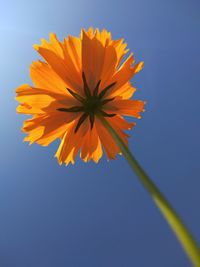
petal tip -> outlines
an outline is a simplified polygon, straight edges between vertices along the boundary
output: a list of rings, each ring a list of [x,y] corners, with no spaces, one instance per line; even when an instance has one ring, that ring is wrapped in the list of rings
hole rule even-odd
[[[34,43],[33,48],[37,51],[38,51],[40,46],[41,45],[35,44]]]

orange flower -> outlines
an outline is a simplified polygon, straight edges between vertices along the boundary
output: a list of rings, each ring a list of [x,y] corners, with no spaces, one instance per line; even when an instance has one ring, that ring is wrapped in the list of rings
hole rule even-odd
[[[57,138],[62,139],[55,156],[57,157],[59,164],[66,163],[74,163],[76,155],[80,150],[80,157],[85,161],[93,160],[97,163],[102,156],[102,148],[103,146],[108,159],[114,159],[116,155],[120,150],[110,134],[101,123],[101,116],[105,117],[114,129],[126,144],[128,136],[124,131],[132,128],[136,124],[127,122],[123,116],[125,115],[140,118],[140,114],[144,108],[144,102],[139,100],[130,100],[136,89],[131,86],[130,80],[135,74],[141,70],[143,66],[143,62],[133,65],[135,61],[132,53],[122,64],[122,59],[127,52],[126,45],[122,39],[116,40],[112,40],[111,33],[104,30],[101,31],[90,28],[87,32],[83,29],[81,32],[80,38],[69,36],[62,43],[58,40],[55,34],[50,33],[50,43],[42,38],[42,44],[33,46],[46,61],[46,62],[39,61],[33,62],[30,68],[30,75],[35,87],[25,84],[16,89],[16,99],[21,103],[17,108],[18,113],[33,115],[32,118],[25,121],[22,130],[29,135],[23,139],[31,144],[35,142],[46,147]]]

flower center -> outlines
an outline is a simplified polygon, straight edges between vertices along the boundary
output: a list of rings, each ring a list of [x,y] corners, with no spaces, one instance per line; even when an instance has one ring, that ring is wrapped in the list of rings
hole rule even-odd
[[[115,99],[113,98],[105,98],[106,93],[117,83],[115,82],[114,82],[109,85],[105,88],[99,93],[99,87],[101,80],[99,80],[92,94],[90,89],[88,86],[84,72],[82,74],[83,82],[83,86],[85,97],[83,97],[76,93],[72,90],[68,88],[67,89],[70,94],[77,100],[80,102],[80,106],[75,106],[68,108],[58,108],[57,110],[64,112],[81,112],[83,113],[80,118],[77,124],[75,129],[75,133],[77,132],[81,125],[89,115],[91,127],[92,130],[94,123],[95,115],[100,115],[106,117],[112,117],[116,115],[117,114],[109,114],[102,110],[103,106],[107,103]]]
[[[98,112],[99,107],[100,109],[101,103],[101,102],[98,97],[94,96],[89,96],[91,97],[86,98],[83,104],[84,110],[85,113],[89,114]]]

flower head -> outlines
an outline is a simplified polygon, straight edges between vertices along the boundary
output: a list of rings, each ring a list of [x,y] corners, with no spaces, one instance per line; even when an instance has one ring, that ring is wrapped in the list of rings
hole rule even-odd
[[[31,144],[35,142],[41,145],[46,146],[58,138],[62,140],[56,153],[59,163],[74,163],[75,158],[79,151],[81,158],[85,161],[93,160],[97,163],[102,156],[102,149],[103,147],[108,159],[114,159],[117,153],[120,153],[119,148],[101,122],[102,116],[106,119],[126,144],[128,136],[124,131],[132,128],[135,124],[126,121],[123,116],[132,116],[140,119],[140,114],[144,109],[144,102],[139,100],[130,100],[136,89],[131,85],[130,80],[135,74],[141,70],[143,66],[143,61],[134,65],[134,57],[131,53],[122,64],[122,59],[127,54],[126,43],[121,39],[112,41],[111,34],[104,29],[100,32],[98,29],[94,30],[91,28],[86,32],[83,28],[79,38],[70,36],[66,37],[62,43],[57,39],[56,35],[51,33],[49,42],[43,39],[41,45],[34,46],[46,62],[41,61],[33,62],[30,68],[30,75],[34,85],[32,86],[25,84],[16,89],[16,99],[21,103],[17,108],[18,113],[33,115],[32,118],[25,121],[22,130],[29,134],[23,139]]]

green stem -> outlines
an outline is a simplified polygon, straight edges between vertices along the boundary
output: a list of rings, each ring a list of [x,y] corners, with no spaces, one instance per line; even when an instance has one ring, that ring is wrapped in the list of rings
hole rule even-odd
[[[171,206],[167,200],[159,190],[157,187],[151,180],[136,160],[122,140],[108,122],[105,118],[99,116],[99,118],[105,127],[109,132],[117,144],[128,162],[139,178],[140,182],[144,185],[145,189],[149,192],[153,200],[174,232],[191,261],[195,267],[200,267],[200,249],[197,243],[185,225],[175,211]]]

